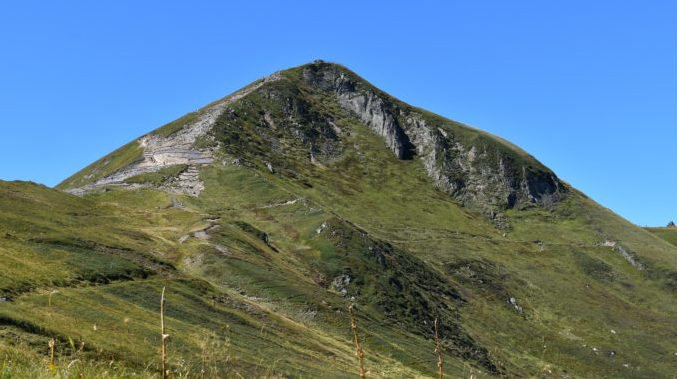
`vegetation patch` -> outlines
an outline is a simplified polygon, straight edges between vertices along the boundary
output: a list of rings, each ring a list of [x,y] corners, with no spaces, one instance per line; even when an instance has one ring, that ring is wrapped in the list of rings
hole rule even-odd
[[[123,168],[143,159],[143,149],[136,140],[127,144],[104,157],[98,160],[56,186],[59,189],[66,189],[80,187],[93,182],[110,175]]]
[[[164,125],[152,132],[152,134],[156,135],[160,135],[164,137],[168,137],[177,132],[186,126],[194,123],[199,120],[199,112],[191,112],[171,122]]]
[[[677,246],[677,227],[676,226],[672,227],[649,227],[643,228],[662,239],[676,246]]]
[[[612,266],[601,260],[581,251],[573,251],[573,256],[576,263],[581,270],[587,275],[597,280],[606,281],[612,281],[616,279],[616,274]]]
[[[156,186],[158,186],[175,177],[188,169],[188,165],[184,164],[176,164],[178,165],[173,165],[162,168],[156,172],[144,173],[130,177],[125,180],[126,183],[135,184],[150,184]]]

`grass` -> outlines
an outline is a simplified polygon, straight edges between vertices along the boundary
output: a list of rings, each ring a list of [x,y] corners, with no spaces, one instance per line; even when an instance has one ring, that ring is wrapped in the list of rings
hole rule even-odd
[[[87,184],[92,183],[113,173],[139,160],[143,159],[143,149],[136,140],[129,143],[109,154],[99,159],[57,185],[56,189],[65,189],[81,187]],[[150,134],[161,136],[166,138],[180,130],[185,126],[196,122],[199,118],[199,112],[192,112],[183,116],[176,120],[162,126]],[[143,175],[134,179],[136,183],[150,181],[156,181],[162,177],[151,174]]]
[[[285,351],[276,371],[312,375],[332,368],[333,372],[348,377],[352,366],[351,340],[340,333],[335,334],[307,328],[291,306],[284,313],[278,304],[254,303],[245,296],[221,284],[220,289],[209,284],[184,279],[186,275],[169,266],[162,266],[162,257],[137,258],[145,251],[164,250],[169,257],[180,235],[198,225],[205,216],[162,206],[171,202],[167,195],[159,196],[154,203],[150,192],[140,197],[122,192],[115,196],[118,206],[112,206],[111,192],[98,195],[102,200],[85,200],[30,184],[8,183],[2,197],[4,225],[12,225],[12,238],[1,240],[3,247],[15,246],[6,253],[16,259],[15,251],[30,252],[38,247],[50,255],[23,256],[27,264],[35,262],[34,269],[49,262],[53,267],[45,270],[44,280],[31,269],[8,274],[30,281],[25,289],[2,293],[13,297],[11,302],[0,304],[0,312],[5,322],[20,326],[20,338],[56,334],[62,345],[69,335],[97,350],[101,347],[115,355],[116,361],[123,362],[134,372],[144,372],[147,362],[154,362],[159,341],[154,332],[158,308],[148,301],[164,286],[172,288],[168,311],[171,339],[168,348],[187,370],[197,372],[202,365],[203,338],[216,332],[219,339],[229,338],[229,366],[216,363],[227,359],[214,357],[208,361],[209,372],[248,375],[263,375],[268,369],[273,376],[269,361],[260,361],[265,356],[279,356]],[[242,241],[248,249],[269,249],[261,239],[233,224],[226,224],[237,239],[227,244],[232,251],[239,251],[233,242]],[[86,265],[90,261],[99,281],[72,280]],[[193,240],[181,245],[186,248],[176,259],[180,262],[192,251],[201,252],[199,241]],[[143,199],[144,206],[131,212],[127,219],[116,213],[128,214],[125,207]],[[51,203],[50,216],[45,219],[42,204],[46,201]],[[101,221],[80,225],[78,219],[99,217]],[[116,250],[95,250],[98,245],[115,246]],[[63,241],[81,241],[79,247],[64,245]],[[27,243],[35,234],[42,235],[42,240]],[[172,370],[179,370],[179,362],[170,360]],[[69,251],[80,256],[69,263]],[[23,203],[18,203],[11,193],[21,195]],[[139,239],[141,226],[149,235]],[[262,351],[264,356],[252,355],[252,349]],[[381,363],[386,367],[400,367],[389,363]],[[133,255],[119,250],[132,249]],[[58,288],[58,293],[52,294],[52,288]],[[167,221],[177,226],[168,228]],[[117,258],[122,263],[111,265]],[[54,221],[58,227],[48,228]],[[65,227],[72,222],[74,229]]]
[[[125,180],[126,183],[149,184],[157,186],[162,184],[172,178],[176,177],[187,169],[189,165],[183,164],[177,164],[164,167],[157,171],[135,175]]]
[[[677,247],[677,227],[645,227],[644,229]]]
[[[79,187],[92,183],[113,173],[124,167],[128,166],[136,161],[143,159],[143,149],[136,140],[135,140],[109,154],[93,163],[56,186],[57,189],[63,189]]]
[[[55,357],[54,366],[49,367],[47,361],[41,356],[32,352],[29,347],[21,346],[10,346],[0,343],[0,378],[6,379],[17,378],[56,379],[104,379],[125,379],[142,378],[146,379],[157,378],[156,374],[147,370],[135,370],[115,362],[91,359],[85,359],[78,353],[70,353]]]
[[[168,123],[153,131],[152,134],[162,136],[166,138],[177,132],[186,126],[194,123],[199,120],[199,112],[191,112],[187,114],[169,123]]]
[[[166,334],[167,368],[173,377],[356,377],[358,350],[363,361],[359,372],[378,378],[420,378],[441,376],[444,364],[447,376],[546,378],[668,378],[676,373],[676,248],[624,220],[571,188],[569,197],[550,209],[536,207],[505,211],[509,227],[499,230],[488,217],[462,206],[433,187],[419,160],[398,160],[369,128],[343,112],[331,98],[294,85],[299,78],[291,74],[286,80],[269,83],[233,105],[211,136],[224,145],[216,161],[232,162],[237,156],[243,164],[206,165],[199,171],[206,188],[199,197],[173,195],[149,188],[98,192],[80,198],[30,183],[0,182],[0,292],[0,353],[4,377],[159,377],[163,371],[159,351]],[[78,185],[131,162],[139,153],[132,144],[64,183],[60,188]],[[506,144],[479,137],[474,130],[426,115],[471,143],[500,144],[501,153],[531,159]],[[185,169],[172,165],[165,171],[137,178],[140,183],[161,183]],[[647,268],[638,271],[616,250],[602,243],[613,240]],[[158,333],[158,294],[167,287],[163,317],[166,330]],[[48,371],[48,340],[55,338],[55,372]],[[188,120],[183,120],[162,131],[169,136]],[[313,163],[308,142],[318,149]],[[353,296],[353,316],[345,307]]]

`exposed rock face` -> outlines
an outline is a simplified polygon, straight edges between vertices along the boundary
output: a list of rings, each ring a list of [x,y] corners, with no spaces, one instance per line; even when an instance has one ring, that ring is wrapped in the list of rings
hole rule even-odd
[[[204,188],[204,185],[199,176],[199,171],[197,165],[190,165],[187,170],[181,173],[176,177],[172,179],[161,187],[169,193],[186,194],[196,196],[200,194]]]
[[[396,100],[364,83],[360,78],[338,65],[318,63],[304,67],[303,78],[307,84],[323,91],[333,93],[341,106],[352,113],[384,139],[387,145],[399,159],[411,159],[415,156],[419,157],[437,187],[455,197],[465,204],[482,208],[507,208],[530,204],[548,205],[560,199],[566,190],[557,177],[533,158],[507,143],[484,133],[440,118],[428,117],[421,112]],[[521,163],[516,156],[527,155]],[[470,138],[469,133],[475,133],[475,137]]]
[[[279,79],[279,74],[275,73],[199,111],[198,120],[185,126],[175,133],[168,136],[151,133],[144,136],[136,141],[143,149],[143,159],[133,163],[110,175],[82,187],[68,189],[67,192],[80,195],[104,186],[112,184],[121,184],[127,179],[140,174],[155,172],[167,166],[181,164],[189,164],[189,169],[162,187],[170,192],[187,194],[197,196],[204,188],[203,184],[199,177],[199,167],[213,162],[213,148],[200,148],[195,146],[198,138],[205,137],[228,105],[243,98],[266,83]]]
[[[332,65],[330,70],[316,70],[314,64],[303,71],[304,78],[308,83],[327,91],[334,91],[340,104],[346,109],[353,111],[362,121],[373,129],[376,133],[384,138],[385,142],[399,159],[408,159],[412,157],[412,145],[390,110],[390,104],[386,102],[379,96],[371,92],[357,90],[356,85],[344,72],[336,70]]]
[[[634,254],[629,252],[624,248],[619,245],[615,247],[615,248],[626,261],[635,268],[640,271],[644,271],[644,267],[642,263],[637,260]]]
[[[343,274],[339,276],[338,276],[333,279],[332,284],[333,288],[337,291],[344,297],[346,297],[348,293],[348,289],[347,288],[351,281],[351,277],[347,274]]]

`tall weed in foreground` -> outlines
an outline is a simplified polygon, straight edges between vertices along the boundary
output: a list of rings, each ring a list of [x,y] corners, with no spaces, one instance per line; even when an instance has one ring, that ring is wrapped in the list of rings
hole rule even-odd
[[[358,359],[359,369],[359,378],[364,379],[368,376],[364,366],[364,352],[361,346],[360,341],[358,334],[357,326],[353,311],[353,304],[351,304],[348,309],[349,309],[350,318],[351,324],[351,328],[353,333],[356,350],[356,354]]]
[[[439,376],[439,379],[443,379],[443,365],[442,350],[438,333],[438,317],[437,317],[434,322],[434,326],[435,348],[435,353],[436,351],[438,357],[437,364]]]
[[[160,304],[160,312],[161,334],[161,360],[162,378],[166,379],[168,372],[166,366],[167,358],[167,354],[166,350],[167,346],[167,339],[169,335],[165,333],[164,313],[165,297],[165,287],[163,287],[161,295]]]

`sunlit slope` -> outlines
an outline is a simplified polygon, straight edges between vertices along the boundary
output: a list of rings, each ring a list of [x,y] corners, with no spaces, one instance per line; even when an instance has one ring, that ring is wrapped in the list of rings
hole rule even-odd
[[[676,246],[677,242],[677,227],[645,227],[644,229],[648,230],[648,231],[662,239]]]
[[[70,336],[84,341],[96,363],[112,354],[120,364],[148,375],[158,371],[158,299],[161,288],[167,286],[171,368],[197,373],[205,360],[213,377],[355,377],[357,365],[347,306],[353,303],[370,377],[397,378],[436,376],[433,321],[439,319],[446,376],[586,378],[654,378],[675,376],[676,368],[676,248],[595,203],[520,148],[494,136],[416,108],[386,94],[342,66],[319,62],[276,73],[138,139],[63,182],[59,187],[80,197],[26,183],[3,183],[0,223],[0,250],[9,266],[1,282],[8,301],[0,304],[6,332],[32,343],[8,346],[43,353],[49,336],[58,336],[63,347]]]
[[[192,258],[208,246],[191,240],[178,244],[182,235],[202,230],[209,215],[189,207],[172,207],[172,199],[164,193],[145,191],[139,193],[125,192],[104,201],[82,199],[30,183],[2,182],[0,189],[1,226],[0,251],[4,259],[0,309],[4,349],[24,350],[27,355],[45,352],[50,338],[57,338],[58,356],[64,359],[64,370],[70,358],[82,356],[93,362],[113,359],[129,372],[151,375],[157,372],[160,341],[158,304],[161,288],[167,287],[166,322],[170,336],[170,364],[174,372],[198,372],[207,350],[208,371],[213,377],[264,376],[285,373],[292,375],[350,377],[354,367],[351,339],[345,318],[338,315],[335,328],[313,328],[317,322],[324,324],[312,309],[320,303],[314,303],[307,309],[283,308],[249,295],[242,289],[211,284],[192,264]],[[242,243],[250,243],[248,254],[266,254],[266,245],[260,247],[248,231],[232,230],[224,222],[229,238],[222,247],[237,253]],[[373,366],[393,370],[386,376],[405,377],[418,376],[418,372],[384,355],[373,354],[368,360]],[[37,364],[36,372],[43,372],[48,360],[45,355]],[[72,352],[69,338],[78,346],[84,342],[84,352]],[[345,302],[335,298],[335,307],[345,311]],[[259,274],[266,277],[269,270],[262,267]],[[213,275],[212,281],[219,284],[219,277]],[[398,340],[414,339],[407,334]]]

